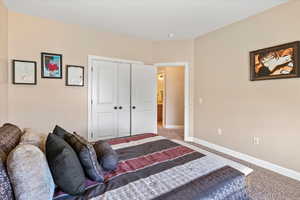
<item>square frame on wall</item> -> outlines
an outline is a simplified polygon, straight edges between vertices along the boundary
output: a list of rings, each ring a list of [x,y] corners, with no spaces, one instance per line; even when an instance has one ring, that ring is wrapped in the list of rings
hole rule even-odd
[[[33,61],[19,60],[13,60],[12,63],[12,80],[13,84],[22,85],[36,85],[37,83],[37,62]]]
[[[84,67],[82,66],[71,65],[67,65],[66,68],[66,86],[71,86],[84,87]]]
[[[266,80],[277,79],[296,78],[300,77],[300,70],[299,66],[300,58],[300,41],[295,41],[297,42],[293,42],[285,44],[267,48],[254,51],[250,52],[250,81]]]
[[[62,54],[58,54],[42,52],[41,55],[41,76],[42,78],[57,79],[62,79],[63,75],[62,68]]]

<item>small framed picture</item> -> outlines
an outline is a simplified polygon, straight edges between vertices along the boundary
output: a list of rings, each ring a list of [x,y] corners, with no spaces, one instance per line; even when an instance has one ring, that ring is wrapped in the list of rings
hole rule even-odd
[[[41,73],[42,78],[63,79],[62,78],[62,56],[61,54],[43,53],[45,52],[41,53]]]
[[[83,87],[84,85],[84,67],[81,66],[67,65],[66,72],[66,86],[78,86]]]
[[[300,68],[299,64],[300,60],[300,42],[299,41],[272,47],[267,48],[254,51],[250,52],[250,67],[251,81],[264,80],[276,79],[291,78],[296,78],[300,77]]]
[[[34,61],[15,60],[14,59],[12,63],[13,65],[12,69],[13,71],[12,76],[13,74],[12,81],[13,79],[13,84],[35,85],[37,84],[37,63]]]

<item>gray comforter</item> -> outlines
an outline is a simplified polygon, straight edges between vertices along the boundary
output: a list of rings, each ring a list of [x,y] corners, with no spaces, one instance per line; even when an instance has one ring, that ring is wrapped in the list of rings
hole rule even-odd
[[[249,200],[246,190],[245,177],[243,173],[213,156],[206,155],[187,147],[153,134],[147,134],[132,137],[109,140],[110,143],[120,156],[120,161],[118,167],[115,171],[106,173],[104,183],[98,183],[87,180],[87,185],[85,194],[81,196],[71,196],[62,192],[57,189],[54,199],[59,200],[151,200]]]

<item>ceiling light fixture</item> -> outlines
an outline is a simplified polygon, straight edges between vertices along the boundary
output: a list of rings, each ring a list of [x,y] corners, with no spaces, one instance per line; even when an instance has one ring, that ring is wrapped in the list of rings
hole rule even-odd
[[[164,78],[163,74],[160,74],[158,78],[160,80],[164,80]]]
[[[168,36],[170,38],[172,38],[176,35],[173,33],[169,33]]]

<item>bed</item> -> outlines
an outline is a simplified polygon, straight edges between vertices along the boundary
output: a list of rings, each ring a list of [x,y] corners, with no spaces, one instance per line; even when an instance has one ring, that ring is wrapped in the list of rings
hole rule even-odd
[[[119,164],[116,170],[105,174],[105,181],[101,183],[86,180],[86,190],[84,195],[80,196],[71,196],[62,192],[58,188],[55,193],[54,200],[249,200],[246,189],[245,177],[253,171],[250,168],[208,152],[194,146],[181,141],[167,139],[164,137],[153,134],[145,134],[129,137],[112,139],[108,141],[117,152],[120,158]]]

